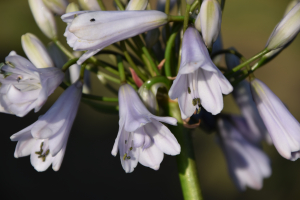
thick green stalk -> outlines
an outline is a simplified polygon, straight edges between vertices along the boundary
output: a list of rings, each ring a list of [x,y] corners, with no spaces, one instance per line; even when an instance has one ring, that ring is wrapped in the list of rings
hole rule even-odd
[[[202,200],[201,190],[198,178],[195,159],[192,141],[191,134],[183,125],[183,120],[182,122],[180,111],[177,102],[170,102],[169,100],[168,107],[169,116],[176,118],[178,122],[177,126],[169,126],[170,130],[174,134],[178,141],[181,146],[181,153],[178,155],[176,157],[178,169],[184,200]]]
[[[166,0],[165,7],[165,12],[168,16],[169,15],[170,7],[170,0]],[[165,25],[166,37],[166,41],[168,41],[170,34],[170,28],[169,24],[167,24]]]
[[[184,33],[188,26],[189,19],[190,13],[189,14],[191,5],[190,4],[186,4],[185,16],[184,17],[183,32]]]
[[[82,64],[81,66],[80,73],[80,77],[79,77],[82,82],[84,82],[84,75],[86,67],[86,64]]]
[[[144,84],[147,88],[149,91],[153,85],[157,83],[164,83],[169,91],[170,87],[171,87],[171,81],[164,76],[158,76],[154,77],[146,81]]]
[[[68,49],[61,44],[59,40],[55,39],[53,39],[53,41],[62,52],[70,59],[74,59],[75,57]]]
[[[105,11],[106,9],[102,1],[103,0],[97,0],[98,3],[101,9],[101,10]]]
[[[87,94],[83,94],[82,97],[87,99],[99,101],[108,102],[118,102],[118,98],[114,98],[108,97],[99,96]]]
[[[224,74],[227,78],[228,77],[235,72],[236,72],[241,69],[247,65],[248,65],[255,60],[261,57],[269,52],[271,50],[265,49],[264,50],[252,57],[246,61],[237,66],[231,70]]]
[[[121,84],[126,83],[126,78],[125,71],[122,58],[122,57],[118,55],[116,56],[117,60],[117,63],[119,71]]]
[[[69,69],[69,66],[70,68],[73,64],[77,64],[75,63],[77,62],[79,58],[74,58],[72,59],[68,61],[66,61],[68,62],[64,64],[62,68],[62,71],[65,72]]]
[[[199,5],[199,1],[197,0],[195,0],[191,6],[190,8],[190,12],[193,12]]]
[[[126,48],[125,42],[123,41],[119,42],[121,43],[121,47],[123,51],[123,53],[127,60],[130,65],[140,78],[144,81],[146,81],[148,79],[138,68],[133,61]]]

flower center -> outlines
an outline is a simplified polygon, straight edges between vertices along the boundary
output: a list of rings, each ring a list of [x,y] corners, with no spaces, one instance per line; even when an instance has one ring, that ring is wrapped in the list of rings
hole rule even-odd
[[[43,148],[44,142],[42,142],[40,146],[40,151],[34,153],[38,155],[38,158],[42,159],[43,162],[45,162],[47,156],[48,156],[50,152],[49,148],[43,155]]]

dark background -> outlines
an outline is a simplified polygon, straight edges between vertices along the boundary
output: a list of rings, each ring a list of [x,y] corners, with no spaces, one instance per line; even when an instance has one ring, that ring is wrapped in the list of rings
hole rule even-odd
[[[45,113],[63,91],[59,88],[48,100],[43,109],[36,114],[32,112],[24,118],[20,118],[0,113],[1,124],[0,143],[0,199],[30,199],[34,200],[43,199],[128,199],[133,200],[146,199],[182,199],[181,190],[176,167],[175,157],[165,156],[158,172],[140,165],[130,174],[126,174],[123,170],[118,156],[114,157],[110,154],[118,129],[118,115],[104,114],[93,110],[89,107],[82,103],[71,132],[64,161],[59,171],[55,172],[50,168],[45,172],[39,173],[31,166],[29,157],[15,159],[13,155],[16,143],[10,141],[9,137],[16,132],[36,121],[39,115]],[[272,160],[272,176],[264,181],[264,187],[260,192],[249,189],[245,192],[241,193],[236,190],[227,172],[226,164],[222,153],[215,143],[214,135],[208,135],[196,129],[192,134],[193,138],[201,187],[205,199],[270,199],[274,200],[289,199],[300,199],[300,161],[292,162],[281,157],[273,146],[264,145],[265,150]],[[244,56],[248,58],[260,51],[264,46],[275,25],[279,22],[289,1],[285,0],[278,1],[270,0],[227,0],[223,16],[222,33],[225,48],[235,46]],[[298,37],[280,56],[254,74],[267,84],[273,91],[289,108],[294,116],[300,121],[299,91],[300,87],[299,72],[300,40]],[[14,50],[21,55],[25,56],[21,46],[21,35],[30,32],[38,36],[46,45],[49,41],[36,25],[29,8],[27,0],[0,0],[0,58],[2,62],[10,51]],[[93,93],[109,96],[114,96],[104,88],[96,78],[92,76]],[[239,112],[230,95],[225,98],[225,107],[224,112],[237,113]],[[57,20],[61,41],[66,42],[62,34],[66,26],[57,16]],[[111,6],[113,0],[105,0],[106,6]],[[149,0],[154,7],[155,1]]]

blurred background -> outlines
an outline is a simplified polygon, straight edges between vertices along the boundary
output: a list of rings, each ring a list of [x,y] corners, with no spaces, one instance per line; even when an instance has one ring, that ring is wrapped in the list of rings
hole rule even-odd
[[[37,120],[38,116],[46,112],[63,90],[59,88],[48,100],[43,109],[36,114],[32,112],[23,118],[4,114],[0,114],[1,123],[0,144],[0,199],[90,199],[128,199],[135,200],[142,199],[146,200],[155,199],[183,199],[176,166],[175,157],[166,156],[158,171],[138,165],[134,172],[126,175],[121,166],[119,156],[115,158],[110,154],[118,129],[118,115],[101,113],[94,110],[82,103],[71,132],[64,161],[59,171],[55,172],[50,168],[45,172],[39,173],[31,166],[29,157],[15,159],[13,155],[16,143],[10,141],[9,137]],[[196,128],[192,133],[200,182],[203,195],[206,200],[236,199],[251,200],[269,199],[276,200],[287,199],[291,200],[300,199],[300,161],[292,162],[281,157],[273,146],[264,145],[264,149],[272,161],[272,176],[264,181],[264,188],[259,191],[248,189],[244,192],[237,191],[229,177],[224,157],[220,149],[216,144],[214,135],[209,135]],[[247,58],[252,56],[263,49],[274,27],[281,20],[289,0],[276,1],[272,0],[227,0],[223,14],[222,33],[224,48],[233,46]],[[300,118],[300,76],[300,39],[299,37],[275,59],[255,73],[256,77],[266,83],[271,89],[287,106],[299,122]],[[11,50],[15,50],[18,54],[25,56],[21,46],[21,35],[30,32],[36,35],[46,44],[50,42],[41,32],[35,22],[29,8],[27,0],[0,0],[0,7],[0,59],[2,63]],[[93,94],[104,94],[108,96],[115,96],[99,84],[97,77],[92,77]],[[239,112],[230,95],[225,98],[225,107],[224,112],[237,113]],[[63,35],[66,26],[57,16],[57,22],[61,41],[66,44]],[[112,0],[104,0],[107,7],[112,8]],[[156,0],[150,0],[151,6],[155,7]]]

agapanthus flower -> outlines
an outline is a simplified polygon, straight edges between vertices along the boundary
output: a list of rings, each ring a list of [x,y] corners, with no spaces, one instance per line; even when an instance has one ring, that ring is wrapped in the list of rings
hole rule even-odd
[[[77,81],[68,88],[59,98],[49,110],[34,123],[26,128],[11,136],[11,141],[18,141],[14,154],[16,158],[30,155],[31,163],[37,171],[45,171],[52,163],[52,167],[56,172],[60,168],[66,148],[68,137],[75,118],[76,116],[80,101],[82,92],[82,81]]]
[[[269,141],[267,142],[271,144],[271,140],[268,133],[266,128],[261,118],[257,109],[254,101],[252,95],[249,82],[245,80],[243,80],[235,87],[232,93],[235,100],[235,101],[240,109],[242,114],[245,119],[248,126],[251,132],[251,133],[247,138],[251,140],[251,141],[255,143],[259,143],[263,140]],[[225,58],[228,69],[232,69],[241,63],[238,57],[232,54],[226,54]],[[232,48],[230,49],[234,50],[236,49]]]
[[[300,125],[299,123],[288,110],[284,104],[281,101],[264,83],[257,79],[253,79],[251,82],[251,88],[254,100],[258,109],[259,113],[262,118],[271,137],[273,143],[279,153],[285,158],[293,161],[299,158],[298,153],[300,150]]]
[[[22,117],[27,114],[30,110],[35,109],[35,113],[39,111],[46,101],[49,95],[52,94],[62,81],[64,77],[64,74],[61,70],[54,67],[42,68],[37,68],[29,61],[13,52],[6,58],[5,65],[1,69],[3,73],[0,76],[0,81],[2,85],[0,89],[0,102],[1,104],[7,112],[14,114],[20,117]]]
[[[260,190],[263,185],[263,179],[268,178],[271,174],[270,160],[267,156],[259,147],[245,139],[241,133],[236,129],[235,125],[230,122],[226,117],[227,116],[223,116],[218,119],[217,125],[218,123],[219,132],[217,140],[226,158],[227,165],[229,173],[234,182],[236,186],[239,190],[245,190],[247,186],[253,189]],[[250,135],[252,133],[248,130]]]
[[[119,113],[120,117],[119,124],[119,131],[112,150],[112,155],[116,156],[119,148],[120,159],[123,167],[126,173],[132,172],[139,162],[143,165],[151,168],[155,170],[159,169],[160,164],[163,160],[164,154],[175,155],[179,154],[181,149],[179,144],[174,136],[166,126],[160,122],[164,122],[173,125],[177,125],[177,119],[170,117],[159,117],[152,114],[148,111],[133,88],[130,85],[126,84],[120,87],[119,92]]]
[[[144,32],[154,29],[167,23],[167,15],[162,12],[152,10],[150,11],[93,11],[95,12],[87,11],[82,11],[69,13],[62,16],[63,21],[69,24],[68,25],[64,35],[67,39],[68,44],[76,51],[83,51],[88,50],[80,58],[77,63],[80,65],[87,59],[95,54],[105,47],[117,42],[137,35]]]
[[[183,38],[181,61],[179,72],[169,92],[170,99],[174,99],[178,98],[178,101],[181,112],[181,116],[184,120],[189,117],[198,109],[200,104],[209,112],[215,115],[221,112],[223,108],[223,98],[222,94],[228,94],[234,89],[229,82],[214,64],[210,58],[208,51],[196,28],[189,27],[186,31]]]

